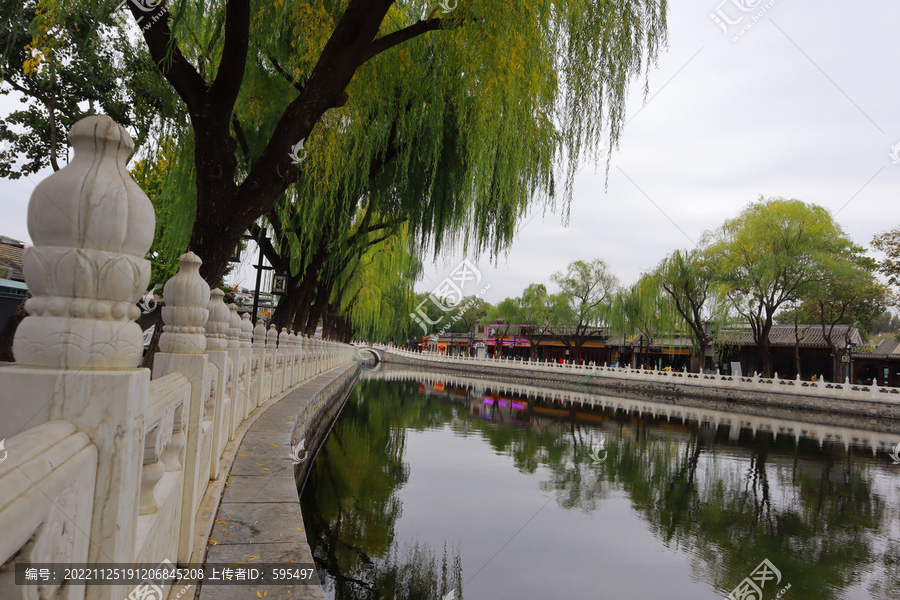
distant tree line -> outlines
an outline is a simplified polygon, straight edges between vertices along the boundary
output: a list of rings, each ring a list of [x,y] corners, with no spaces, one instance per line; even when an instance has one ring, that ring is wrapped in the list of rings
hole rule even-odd
[[[900,229],[878,236],[872,246],[887,255],[881,262],[867,255],[865,248],[854,243],[825,208],[798,200],[761,197],[714,231],[707,232],[695,248],[673,252],[631,285],[622,286],[604,260],[574,261],[551,277],[559,292],[551,294],[543,283],[530,284],[517,298],[508,298],[493,306],[483,302],[469,309],[467,318],[459,323],[459,330],[478,317],[492,324],[532,324],[528,336],[556,336],[577,357],[583,344],[593,335],[602,332],[607,335],[661,337],[678,333],[691,339],[693,351],[691,371],[700,371],[707,348],[716,341],[716,331],[729,324],[742,323],[749,327],[759,352],[764,376],[772,376],[772,360],[769,335],[774,324],[793,324],[798,333],[801,325],[820,325],[839,372],[841,350],[847,341],[838,337],[847,330],[837,325],[855,324],[864,336],[900,329],[900,319],[888,309],[896,307],[896,297],[877,275],[879,270],[895,286],[900,278]],[[508,333],[501,327],[498,336]]]

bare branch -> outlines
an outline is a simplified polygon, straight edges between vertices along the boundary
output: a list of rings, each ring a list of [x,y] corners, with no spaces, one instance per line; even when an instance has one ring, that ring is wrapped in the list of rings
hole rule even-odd
[[[299,92],[301,93],[305,90],[299,82],[294,80],[279,64],[274,57],[267,53],[266,56],[272,65],[279,74],[293,87]]]

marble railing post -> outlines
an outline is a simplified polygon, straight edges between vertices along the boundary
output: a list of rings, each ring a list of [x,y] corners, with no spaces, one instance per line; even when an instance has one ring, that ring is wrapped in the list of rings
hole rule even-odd
[[[300,342],[301,348],[301,377],[302,381],[307,380],[309,375],[310,349],[309,341],[306,334],[302,333]]]
[[[279,390],[277,385],[278,373],[277,331],[272,323],[266,333],[266,354],[271,357],[271,379],[266,396],[267,400],[275,395]]]
[[[319,369],[319,346],[318,339],[311,335],[309,339],[311,348],[311,377],[318,375]]]
[[[246,401],[246,391],[244,387],[246,371],[246,366],[242,364],[241,335],[241,319],[237,311],[237,306],[233,303],[227,305],[229,309],[228,354],[232,361],[232,408],[228,427],[229,440],[233,440],[235,431],[244,418]]]
[[[300,364],[299,341],[298,337],[291,328],[289,337],[292,356],[292,387],[298,384],[300,375]]]
[[[206,488],[208,468],[202,463],[204,406],[210,394],[206,375],[208,360],[206,353],[207,340],[203,332],[207,323],[210,288],[199,275],[200,259],[191,252],[181,255],[179,272],[164,285],[165,306],[162,313],[164,324],[159,350],[154,358],[153,374],[155,379],[175,372],[183,374],[191,384],[190,400],[184,411],[186,422],[185,458],[183,467],[184,477],[178,539],[177,563],[184,564],[189,562],[193,542],[196,514],[200,499]]]
[[[259,320],[253,330],[252,353],[252,359],[255,365],[257,376],[257,383],[255,391],[255,399],[256,406],[262,405],[266,398],[265,386],[266,374],[265,370],[266,354],[265,339],[266,341],[266,331],[261,319]]]
[[[253,328],[249,313],[245,312],[241,315],[240,330],[241,357],[244,362],[244,414],[242,420],[246,418],[254,409],[256,405],[256,401],[255,392],[252,388],[252,363],[253,359],[252,346],[252,334]]]
[[[288,335],[286,327],[282,327],[278,337],[278,344],[279,352],[283,357],[283,369],[280,381],[280,390],[287,390],[290,386],[290,380],[291,362],[292,358],[288,344]]]
[[[216,480],[219,476],[219,456],[228,439],[229,433],[224,431],[229,424],[233,401],[228,391],[232,373],[228,369],[228,355],[230,320],[230,311],[224,301],[224,292],[220,289],[216,288],[211,291],[208,303],[208,320],[206,324],[207,354],[209,361],[217,367],[214,403],[206,418],[212,420],[212,452],[209,458],[210,479]]]
[[[18,364],[0,369],[0,441],[51,420],[66,420],[88,435],[98,450],[96,482],[90,531],[89,561],[126,563],[133,561],[143,448],[143,416],[148,400],[149,370],[137,368],[144,350],[141,330],[133,321],[141,313],[136,304],[149,283],[150,265],[144,257],[152,241],[155,223],[152,203],[128,175],[127,163],[135,147],[127,131],[106,116],[91,116],[75,123],[67,136],[75,151],[72,162],[43,180],[33,191],[28,208],[27,226],[34,245],[23,250],[24,277],[33,296],[24,304],[28,314],[16,331],[12,349]],[[128,595],[125,586],[88,587],[85,596],[93,600]],[[66,527],[74,527],[71,515],[62,515]]]

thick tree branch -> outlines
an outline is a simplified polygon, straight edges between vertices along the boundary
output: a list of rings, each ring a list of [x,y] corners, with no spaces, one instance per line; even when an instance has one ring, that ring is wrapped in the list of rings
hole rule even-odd
[[[213,101],[230,114],[236,101],[244,77],[250,37],[249,33],[250,21],[250,0],[229,0],[226,9],[225,34],[222,57],[219,66],[215,81],[210,90]]]
[[[199,110],[207,85],[196,69],[183,55],[175,42],[168,24],[169,13],[161,4],[149,15],[138,8],[137,3],[128,3],[133,16],[142,29],[144,38],[154,63],[186,104],[192,114]]]
[[[430,19],[420,21],[410,26],[383,36],[372,41],[367,51],[363,56],[360,65],[377,55],[399,44],[429,32],[441,29],[445,20],[436,18],[428,18]]]

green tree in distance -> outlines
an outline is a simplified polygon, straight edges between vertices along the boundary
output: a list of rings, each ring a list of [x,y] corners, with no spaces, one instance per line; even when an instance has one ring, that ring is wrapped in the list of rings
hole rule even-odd
[[[578,260],[570,262],[565,272],[558,271],[551,274],[551,280],[559,286],[560,290],[559,320],[558,325],[552,328],[552,332],[560,337],[566,347],[570,349],[575,360],[580,360],[580,349],[591,335],[602,332],[602,326],[608,318],[610,302],[619,286],[619,280],[600,258],[589,262]]]
[[[872,247],[886,255],[878,264],[879,271],[887,277],[890,284],[896,286],[900,286],[900,226],[890,231],[885,232],[874,237],[872,243]]]
[[[850,246],[845,253],[824,258],[819,278],[801,299],[799,305],[786,312],[785,318],[794,324],[796,329],[799,324],[815,324],[821,326],[824,338],[830,350],[833,361],[833,373],[842,379],[849,377],[848,364],[842,362],[846,347],[851,342],[850,329],[841,329],[843,335],[839,336],[835,329],[837,325],[856,325],[864,338],[875,332],[877,320],[891,301],[891,295],[888,289],[875,278],[876,265],[875,260],[864,255],[864,249],[858,246]]]
[[[700,249],[686,251],[677,250],[659,264],[654,272],[654,276],[660,287],[667,295],[688,331],[692,340],[693,350],[691,365],[691,372],[702,372],[707,347],[711,340],[709,323],[710,319],[709,305],[712,300],[711,287],[714,274]]]
[[[832,257],[849,255],[853,244],[827,210],[817,205],[781,198],[761,199],[747,206],[736,218],[727,220],[723,226],[707,236],[707,257],[716,275],[715,280],[717,291],[749,325],[755,342],[760,351],[763,376],[772,377],[772,363],[769,338],[775,315],[782,306],[801,300],[822,280]]]

